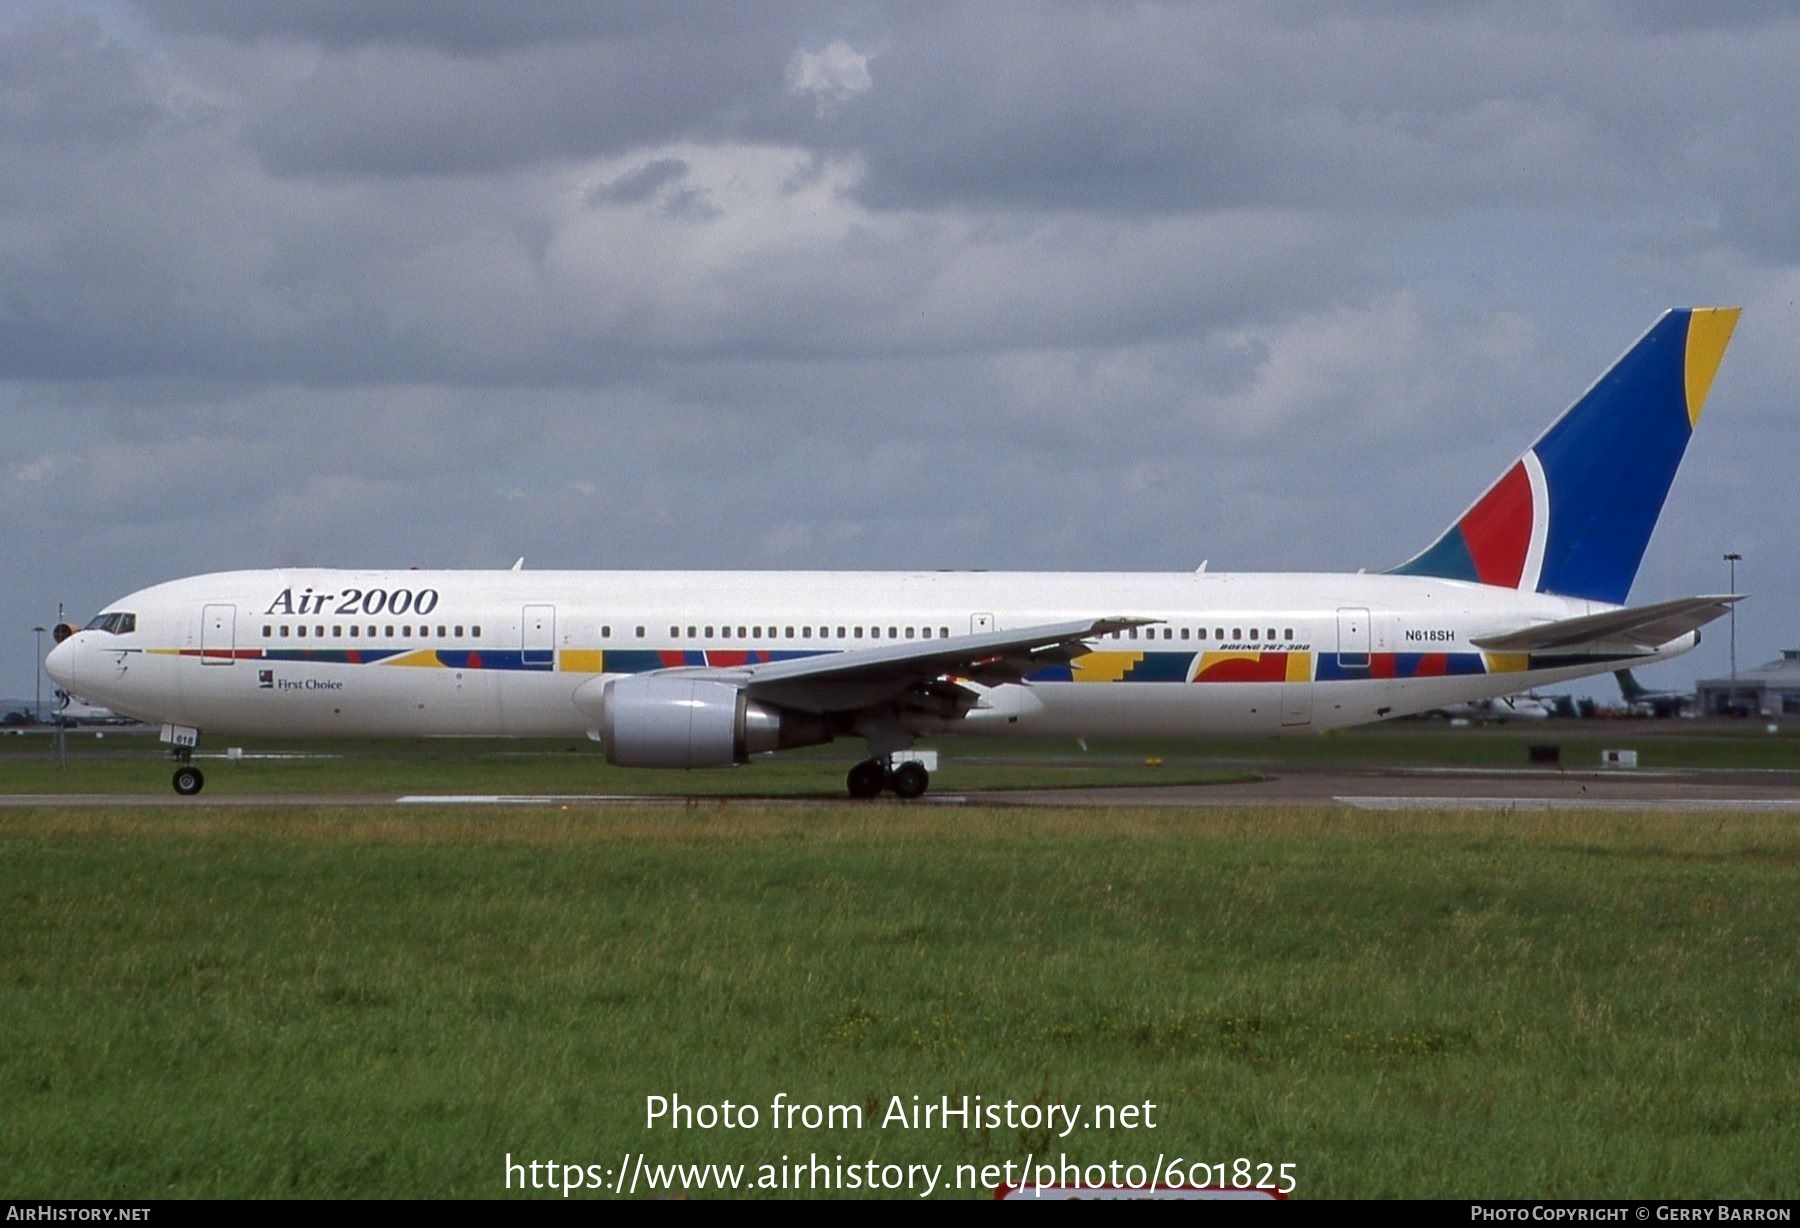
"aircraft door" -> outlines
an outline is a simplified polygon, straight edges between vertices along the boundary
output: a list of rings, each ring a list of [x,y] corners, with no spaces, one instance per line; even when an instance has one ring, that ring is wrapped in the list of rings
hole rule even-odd
[[[521,664],[526,668],[550,669],[554,667],[555,643],[555,610],[553,604],[527,605],[522,610],[522,643]]]
[[[1343,669],[1368,670],[1372,643],[1370,611],[1365,608],[1341,608],[1337,610],[1338,633],[1338,666]]]
[[[235,659],[235,604],[207,604],[203,606],[201,625],[201,660],[205,665],[232,665]]]

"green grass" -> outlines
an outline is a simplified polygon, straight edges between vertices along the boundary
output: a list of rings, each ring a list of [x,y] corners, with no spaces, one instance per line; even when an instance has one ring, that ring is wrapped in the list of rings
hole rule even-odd
[[[1246,1158],[1296,1164],[1300,1196],[1793,1197],[1800,1194],[1800,925],[1794,905],[1800,829],[1781,816],[1343,814],[1323,811],[1088,812],[702,802],[685,808],[441,810],[263,808],[0,812],[0,1196],[502,1195],[504,1155],[606,1165],[627,1149],[660,1161],[761,1161],[816,1152],[854,1160],[988,1162],[1059,1150],[1083,1161]],[[879,1103],[892,1094],[1158,1104],[1157,1128],[1046,1139],[1013,1131],[645,1131],[645,1096],[678,1093],[689,1101]]]
[[[584,739],[409,739],[257,742],[243,739],[248,754],[277,753],[279,758],[222,759],[225,743],[205,748],[197,764],[205,772],[207,796],[466,794],[473,793],[786,796],[843,794],[845,772],[863,754],[860,741],[790,752],[731,768],[684,771],[615,768],[605,762],[597,745]],[[70,737],[66,768],[58,761],[46,736],[0,738],[0,794],[155,792],[167,788],[172,764],[153,736],[114,734],[110,738]],[[1168,764],[1146,765],[1144,755],[1107,754],[1063,760],[1028,751],[999,763],[973,753],[945,754],[931,780],[936,791],[959,790],[1227,783],[1258,779],[1254,771],[1187,758]],[[967,748],[991,752],[992,745]]]
[[[1096,740],[1086,752],[1072,742],[973,738],[940,739],[942,766],[932,783],[939,790],[1238,782],[1286,765],[1525,767],[1530,745],[1546,742],[1560,745],[1565,768],[1596,768],[1602,747],[1636,748],[1642,769],[1800,769],[1800,726],[1769,735],[1761,722],[1591,721],[1455,730],[1443,723],[1401,722],[1324,735],[1155,741]],[[611,768],[587,740],[454,739],[305,741],[209,737],[201,762],[209,795],[468,793],[589,793],[780,796],[841,793],[845,769],[862,753],[860,741],[786,753],[731,770],[651,771]],[[69,767],[58,766],[47,734],[0,737],[0,794],[152,792],[167,788],[167,759],[152,735],[112,733],[100,740],[85,731],[69,736]],[[238,743],[251,753],[277,751],[306,757],[233,762],[211,757]]]

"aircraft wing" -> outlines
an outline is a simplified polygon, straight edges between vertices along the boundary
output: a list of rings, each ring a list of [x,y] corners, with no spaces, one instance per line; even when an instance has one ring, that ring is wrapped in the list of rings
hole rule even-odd
[[[1655,604],[1545,622],[1518,631],[1472,639],[1474,647],[1498,652],[1585,653],[1600,651],[1650,652],[1724,615],[1742,595],[1696,596]]]
[[[844,711],[864,707],[914,691],[920,698],[935,694],[958,714],[974,703],[974,693],[956,685],[955,678],[991,686],[1015,682],[1046,666],[1066,663],[1091,651],[1085,641],[1158,621],[1144,618],[1110,617],[856,649],[758,665],[691,671],[741,685],[754,698],[813,712]]]

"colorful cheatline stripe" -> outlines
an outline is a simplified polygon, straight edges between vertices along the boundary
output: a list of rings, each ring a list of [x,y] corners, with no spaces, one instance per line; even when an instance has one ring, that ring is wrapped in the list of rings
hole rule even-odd
[[[1622,662],[1632,659],[1629,654],[1562,655],[1476,652],[1371,653],[1345,665],[1338,654],[1296,650],[1235,650],[1214,652],[1093,652],[1067,665],[1050,666],[1027,676],[1031,683],[1259,683],[1391,680],[1510,673]],[[561,649],[553,662],[547,652],[459,648],[327,649],[148,649],[151,654],[222,660],[257,660],[277,663],[536,672],[639,674],[674,668],[726,668],[834,654],[817,650]]]

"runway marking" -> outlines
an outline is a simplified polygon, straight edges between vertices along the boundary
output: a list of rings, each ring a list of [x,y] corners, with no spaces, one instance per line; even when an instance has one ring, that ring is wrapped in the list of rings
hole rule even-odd
[[[583,795],[405,795],[395,799],[396,804],[465,805],[525,805],[575,802],[592,803],[653,802],[684,802],[691,799],[683,796]]]
[[[1335,796],[1333,801],[1361,810],[1594,810],[1699,812],[1724,810],[1729,811],[1772,812],[1800,811],[1800,798],[1777,799],[1629,799],[1514,797],[1392,796]]]
[[[395,798],[395,805],[533,805],[577,803],[586,804],[622,804],[629,803],[687,805],[708,802],[763,802],[808,804],[835,803],[849,799],[799,795],[791,796],[699,795],[406,795]],[[970,801],[965,795],[926,795],[917,801],[943,805],[964,805]]]

